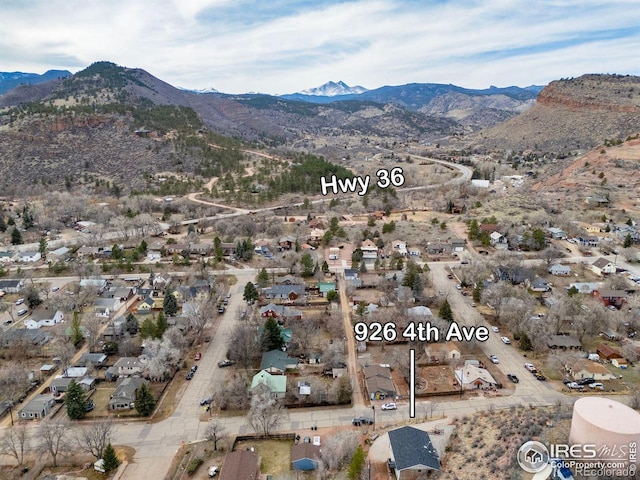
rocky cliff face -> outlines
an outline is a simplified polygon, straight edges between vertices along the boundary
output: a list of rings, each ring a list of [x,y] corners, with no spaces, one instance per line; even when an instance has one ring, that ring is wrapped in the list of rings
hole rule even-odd
[[[573,79],[555,81],[551,83],[539,94],[536,105],[529,110],[496,127],[484,131],[473,138],[487,148],[520,150],[531,149],[545,152],[564,153],[576,150],[585,151],[604,142],[605,139],[624,139],[640,130],[640,77],[630,76],[590,74]]]

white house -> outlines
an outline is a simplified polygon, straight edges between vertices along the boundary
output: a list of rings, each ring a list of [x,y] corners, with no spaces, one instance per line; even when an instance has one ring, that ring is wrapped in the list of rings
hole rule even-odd
[[[571,269],[569,266],[565,265],[558,264],[554,264],[550,266],[548,270],[550,274],[557,276],[567,276],[571,274]]]
[[[60,310],[56,310],[55,312],[52,310],[39,310],[33,312],[29,318],[24,322],[26,329],[36,329],[40,328],[44,326],[53,326],[58,323],[60,323],[64,318],[64,313]]]
[[[601,276],[603,275],[616,273],[616,267],[615,263],[611,262],[604,257],[599,257],[596,261],[595,260],[591,266],[592,271],[597,275]]]
[[[360,248],[363,254],[363,259],[371,259],[375,260],[378,256],[378,248],[376,244],[372,241],[370,239],[366,239],[362,244]]]
[[[20,252],[17,256],[17,261],[23,263],[33,263],[39,261],[42,257],[40,252]]]
[[[479,188],[489,188],[490,184],[490,180],[476,179],[472,179],[471,182],[471,186]]]
[[[506,237],[496,231],[497,232],[493,232],[489,235],[490,237],[490,242],[493,247],[497,249],[507,249],[508,246]]]
[[[147,260],[151,262],[161,260],[161,252],[157,250],[149,250],[147,253]]]
[[[48,253],[47,258],[52,262],[57,262],[63,260],[68,254],[70,250],[68,247],[63,246]]]
[[[495,387],[497,382],[486,369],[477,367],[471,364],[468,364],[460,369],[456,369],[455,372],[456,379],[463,389],[467,390],[478,389],[489,389]]]
[[[400,240],[396,240],[392,242],[392,246],[393,250],[404,256],[406,256],[408,252],[407,251],[407,247],[406,242]]]
[[[12,262],[14,257],[14,253],[10,251],[0,251],[0,263],[4,264]]]

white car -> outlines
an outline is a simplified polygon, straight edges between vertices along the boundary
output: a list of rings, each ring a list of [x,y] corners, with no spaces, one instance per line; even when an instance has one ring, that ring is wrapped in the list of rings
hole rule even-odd
[[[491,328],[494,333],[498,333],[499,331],[499,327],[495,326],[492,326]]]
[[[208,474],[209,478],[212,478],[218,475],[219,469],[217,466],[211,466],[208,471]]]
[[[457,284],[456,287],[457,290],[461,290],[462,288],[460,284]]]
[[[524,366],[529,372],[533,372],[537,371],[534,365],[530,363],[525,363]]]
[[[501,338],[501,339],[505,344],[510,345],[511,343],[509,338],[504,336],[502,337]]]
[[[25,298],[22,298],[18,299],[15,303],[15,305],[19,305],[23,304],[25,300],[23,299]]]
[[[495,355],[491,355],[490,358],[491,362],[495,364],[499,364],[499,360],[497,356]]]
[[[396,410],[397,408],[397,407],[396,403],[390,402],[392,403],[386,403],[381,406],[381,409],[384,410]]]

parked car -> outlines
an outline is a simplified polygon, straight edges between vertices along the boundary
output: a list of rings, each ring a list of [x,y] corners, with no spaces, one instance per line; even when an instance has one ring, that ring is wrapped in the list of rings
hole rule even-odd
[[[499,364],[499,360],[497,356],[495,355],[491,355],[490,358],[491,362],[495,364]]]
[[[604,390],[604,387],[602,383],[596,382],[594,383],[589,384],[589,388],[600,390]]]
[[[495,326],[492,326],[491,328],[494,333],[499,333],[499,327]]]
[[[18,299],[15,303],[15,305],[19,305],[23,304],[25,300],[23,299],[25,298],[22,298]]]
[[[201,352],[197,352],[194,358],[195,361],[199,361],[200,360],[202,356]]]
[[[505,344],[510,345],[511,343],[509,338],[504,336],[502,337],[501,338],[501,339]]]
[[[211,466],[210,468],[209,466],[208,474],[209,478],[212,478],[218,475],[219,469],[217,466]]]
[[[52,292],[57,292],[59,289],[60,288],[56,286],[52,288]]]
[[[384,410],[396,410],[397,408],[397,407],[396,403],[392,402],[388,403],[386,403],[381,406],[381,409]]]
[[[197,365],[193,365],[190,370],[193,374],[194,373],[197,371],[198,367]]]
[[[89,400],[86,404],[86,412],[90,412],[95,409],[95,405],[93,401]]]
[[[235,362],[227,359],[218,363],[218,367],[221,368],[228,367],[234,364]]]
[[[462,290],[462,286],[459,284],[457,284],[456,287],[457,290]]]
[[[448,274],[447,277],[447,278],[451,280],[452,278],[453,280],[453,276],[452,274]]]
[[[357,417],[352,420],[352,424],[355,426],[368,425],[372,425],[375,423],[374,422],[373,418],[365,417]]]
[[[519,383],[519,379],[516,375],[512,374],[507,374],[507,378],[514,383]]]
[[[537,371],[534,365],[530,363],[525,363],[524,366],[528,371],[535,374]]]
[[[191,371],[185,376],[186,380],[191,380],[193,377],[194,373],[195,372]]]
[[[597,382],[596,381],[596,380],[592,378],[585,378],[578,380],[575,382],[579,384],[578,385],[584,386],[585,385],[589,385]]]
[[[536,379],[540,381],[546,381],[546,377],[542,374],[541,373],[538,373],[534,374]]]
[[[28,311],[28,310],[24,308],[19,310],[18,310],[17,314],[18,316],[22,316],[26,314]]]
[[[212,400],[212,398],[211,397],[207,397],[200,400],[200,405],[203,406],[211,404]]]
[[[575,382],[570,382],[566,384],[567,387],[571,389],[582,389],[583,387],[577,383]]]

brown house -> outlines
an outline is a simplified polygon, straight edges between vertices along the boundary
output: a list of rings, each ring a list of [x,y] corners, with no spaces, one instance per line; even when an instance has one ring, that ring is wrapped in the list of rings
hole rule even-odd
[[[227,454],[219,478],[221,480],[256,480],[260,478],[259,469],[259,458],[257,454],[249,450],[239,450]]]
[[[602,344],[597,347],[596,351],[602,359],[610,360],[614,358],[624,358],[618,351],[607,345]]]

